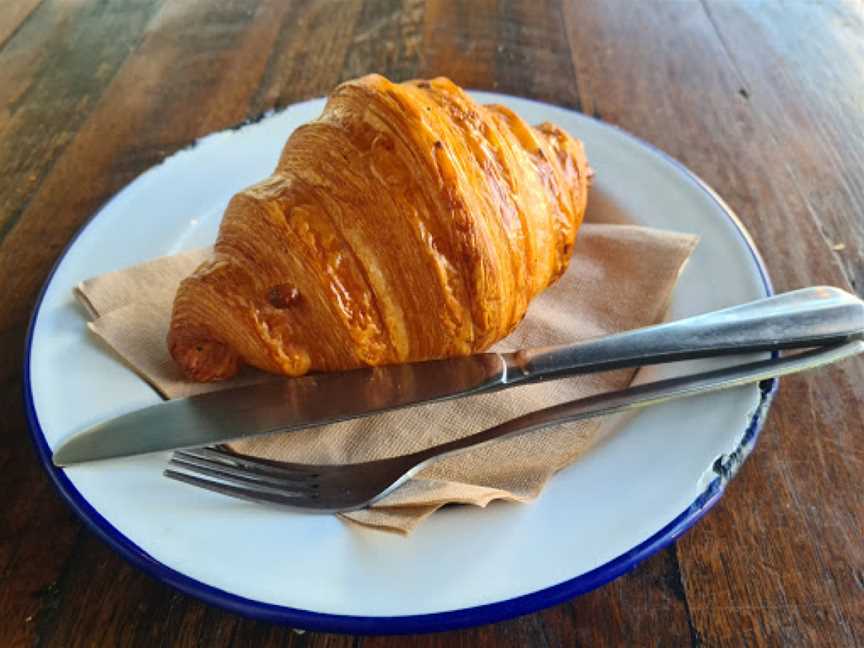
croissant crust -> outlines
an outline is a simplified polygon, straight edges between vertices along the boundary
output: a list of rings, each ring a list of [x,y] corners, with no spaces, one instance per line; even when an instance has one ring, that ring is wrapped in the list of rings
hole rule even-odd
[[[270,372],[292,375],[461,355],[481,351],[508,334],[523,319],[530,301],[565,272],[586,206],[589,170],[582,143],[548,122],[532,128],[505,106],[476,104],[464,91],[446,78],[395,84],[376,74],[342,84],[331,93],[321,117],[293,131],[272,176],[234,196],[226,209],[212,257],[180,284],[175,299],[168,338],[169,352],[190,380],[211,381],[232,377],[246,363]]]

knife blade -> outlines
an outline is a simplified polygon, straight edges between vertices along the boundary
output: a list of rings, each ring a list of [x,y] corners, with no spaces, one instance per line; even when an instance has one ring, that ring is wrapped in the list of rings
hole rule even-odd
[[[93,426],[63,442],[53,453],[54,465],[64,466],[87,461],[221,443],[232,439],[278,431],[298,430],[408,406],[491,390],[504,384],[506,370],[504,358],[500,354],[488,353],[456,358],[311,375],[299,378],[285,378],[213,392],[161,403],[132,412]]]
[[[833,287],[812,287],[698,316],[563,346],[504,353],[484,353],[471,356],[273,380],[157,404],[96,425],[63,441],[53,454],[54,465],[65,466],[88,461],[209,445],[275,432],[289,432],[415,405],[498,390],[516,385],[586,373],[719,355],[820,346],[842,342],[864,333],[864,303],[855,296]]]

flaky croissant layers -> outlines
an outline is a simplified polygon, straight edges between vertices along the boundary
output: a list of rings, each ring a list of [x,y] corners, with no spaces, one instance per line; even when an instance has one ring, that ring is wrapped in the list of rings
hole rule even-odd
[[[589,170],[582,144],[551,123],[530,127],[505,106],[476,104],[463,90],[445,78],[395,84],[376,74],[339,85],[332,93],[320,118],[293,131],[272,176],[232,197],[224,216],[213,256],[180,284],[174,304],[168,342],[171,354],[189,379],[208,382],[232,377],[245,362],[273,373],[295,375],[469,354],[483,350],[512,331],[525,315],[530,301],[565,272],[586,206]]]

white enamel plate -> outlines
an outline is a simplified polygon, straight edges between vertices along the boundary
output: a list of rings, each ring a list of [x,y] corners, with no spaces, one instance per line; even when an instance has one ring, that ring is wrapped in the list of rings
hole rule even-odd
[[[719,498],[728,479],[752,447],[775,385],[771,383],[660,405],[622,422],[615,435],[552,480],[540,498],[531,504],[494,503],[487,508],[451,507],[435,514],[408,538],[347,525],[335,517],[298,514],[221,497],[160,477],[168,453],[57,470],[50,463],[51,450],[61,439],[96,422],[158,402],[156,393],[93,340],[72,297],[72,287],[85,278],[214,241],[222,210],[233,193],[269,174],[290,131],[320,114],[324,100],[303,102],[241,129],[211,135],[144,174],[112,199],[83,229],[63,255],[43,291],[32,320],[25,363],[27,410],[35,442],[46,468],[65,499],[98,535],[134,565],[187,593],[242,614],[311,629],[364,633],[423,632],[491,622],[548,606],[607,583],[679,536]],[[679,164],[619,130],[569,110],[517,98],[477,92],[478,101],[507,104],[530,122],[553,121],[584,141],[597,178],[590,197],[589,219],[633,223],[701,235],[701,242],[675,290],[669,318],[679,318],[771,295],[770,284],[757,252],[733,214],[709,189]],[[719,363],[707,360],[645,370],[640,380],[717,367]]]

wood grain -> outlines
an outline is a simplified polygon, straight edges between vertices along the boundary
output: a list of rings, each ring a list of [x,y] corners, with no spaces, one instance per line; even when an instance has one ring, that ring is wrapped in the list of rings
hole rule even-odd
[[[0,47],[3,47],[7,42],[18,30],[37,7],[42,0],[10,0],[4,4],[2,15],[0,13]]]
[[[805,172],[831,165],[830,155],[853,162],[864,139],[858,134],[856,147],[836,137],[826,141],[828,130],[801,121],[811,112],[828,116],[830,97],[789,106],[789,97],[798,97],[808,90],[805,79],[785,79],[785,87],[766,77],[778,67],[768,56],[784,45],[791,58],[799,42],[777,32],[773,6],[747,13],[731,3],[712,3],[707,8],[685,3],[661,3],[652,7],[612,2],[583,7],[573,5],[567,15],[573,44],[589,42],[600,55],[589,61],[590,52],[573,45],[592,105],[606,118],[650,140],[686,163],[727,199],[760,244],[778,290],[822,282],[854,290],[854,275],[832,247],[837,234],[826,235],[826,222],[834,222],[855,255],[863,249],[856,237],[861,224],[860,201],[853,188],[861,181],[860,165],[854,179]],[[852,484],[861,470],[861,394],[854,391],[864,375],[864,364],[859,359],[820,374],[786,379],[761,444],[714,514],[677,545],[695,635],[709,644],[745,641],[759,644],[832,643],[846,645],[856,641],[855,616],[860,624],[861,599],[853,581],[864,560],[860,541],[864,510],[860,491],[836,488],[836,484]],[[814,210],[811,196],[823,195],[829,185],[844,196],[832,195],[848,214],[826,204]],[[845,51],[850,48],[844,32],[822,44],[827,49]],[[855,122],[840,109],[833,108],[834,124]],[[652,66],[637,66],[638,55],[651,51]],[[675,85],[700,92],[665,92]],[[755,508],[751,499],[762,495],[765,501]],[[834,33],[826,27],[821,35],[828,40]],[[813,24],[828,25],[828,15]],[[844,163],[843,174],[855,173]],[[665,25],[667,37],[657,40]]]
[[[0,122],[0,165],[4,170],[0,183],[0,240],[14,226],[54,163],[91,112],[97,100],[112,79],[114,70],[135,46],[157,2],[140,3],[124,12],[111,11],[106,5],[86,6],[60,2],[45,2],[0,53],[0,65],[15,96],[7,99],[3,118]],[[98,67],[90,65],[91,60],[99,61]],[[9,59],[9,69],[3,63],[3,59]]]
[[[358,637],[305,633],[244,619],[188,598],[129,567],[78,522],[56,494],[33,456],[20,403],[22,348],[27,318],[49,269],[76,229],[113,194],[152,165],[203,135],[326,91],[342,80],[375,70],[396,79],[445,74],[464,86],[527,96],[576,108],[632,131],[684,162],[716,189],[738,213],[758,242],[778,290],[823,283],[860,291],[864,267],[864,7],[856,0],[832,2],[597,0],[576,3],[559,0],[335,0],[132,0],[118,4],[87,0],[10,0],[0,12],[0,271],[4,301],[0,314],[0,490],[0,645],[342,646],[418,646],[771,645],[849,646],[864,643],[864,392],[864,362],[856,360],[817,374],[786,378],[757,448],[714,510],[683,538],[629,574],[590,594],[541,612],[490,626],[423,637]]]

